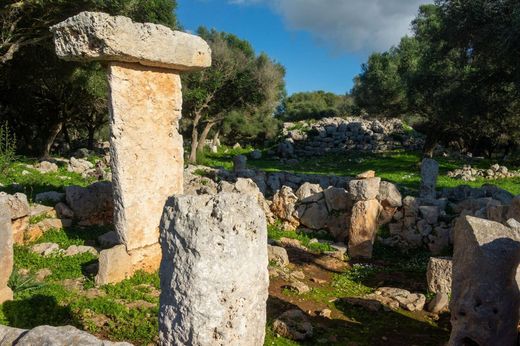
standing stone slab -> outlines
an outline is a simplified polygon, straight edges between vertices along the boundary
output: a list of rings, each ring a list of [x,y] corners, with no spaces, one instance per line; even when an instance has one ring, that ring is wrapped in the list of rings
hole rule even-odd
[[[420,197],[426,199],[436,199],[436,189],[437,177],[439,173],[439,165],[434,159],[425,158],[421,163],[421,176],[420,193]]]
[[[373,245],[375,240],[378,227],[378,219],[382,208],[377,200],[373,199],[374,200],[356,202],[353,207],[350,221],[349,232],[348,253],[351,258],[371,258],[372,256]]]
[[[427,283],[429,291],[435,293],[442,293],[451,294],[452,284],[452,259],[445,257],[430,257],[427,268]]]
[[[156,243],[159,237],[159,224],[164,205],[168,197],[183,191],[183,154],[182,137],[178,132],[178,122],[181,116],[182,98],[180,76],[162,69],[146,68],[134,64],[112,63],[109,68],[111,117],[110,121],[111,131],[111,150],[115,211],[114,217],[116,230],[129,251]]]
[[[449,345],[455,346],[472,344],[483,345],[499,345],[508,346],[517,345],[520,299],[519,287],[520,279],[517,270],[520,259],[520,230],[515,230],[495,222],[468,216],[459,218],[455,226],[454,233],[454,244],[452,298],[450,305],[452,329]]]
[[[7,286],[13,267],[13,236],[11,224],[11,215],[7,203],[0,203],[0,304],[4,303],[5,301],[13,299],[13,291]]]
[[[160,271],[161,283],[160,311],[159,316],[160,344],[167,345],[263,345],[265,333],[266,313],[266,302],[268,295],[268,275],[267,234],[265,216],[254,197],[245,195],[229,193],[221,193],[217,195],[185,196],[177,196],[170,199],[166,204],[161,225],[161,243],[163,254]]]

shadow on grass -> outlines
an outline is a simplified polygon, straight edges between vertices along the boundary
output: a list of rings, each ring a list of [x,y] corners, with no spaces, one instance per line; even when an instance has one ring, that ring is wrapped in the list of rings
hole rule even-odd
[[[43,295],[36,295],[29,298],[18,300],[5,302],[2,306],[4,316],[8,320],[11,327],[26,329],[30,329],[40,325],[50,325],[54,326],[69,325],[74,325],[73,315],[69,307],[65,306],[60,306],[57,302],[55,297]]]

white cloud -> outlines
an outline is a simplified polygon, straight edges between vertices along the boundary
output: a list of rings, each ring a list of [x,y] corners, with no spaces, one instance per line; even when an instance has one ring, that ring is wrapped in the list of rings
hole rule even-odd
[[[231,3],[241,5],[264,3],[271,7],[282,16],[289,29],[307,31],[318,41],[327,45],[334,51],[360,52],[364,53],[376,50],[380,51],[385,50],[398,43],[401,37],[410,32],[410,23],[417,13],[419,5],[432,1],[426,0],[227,0]]]

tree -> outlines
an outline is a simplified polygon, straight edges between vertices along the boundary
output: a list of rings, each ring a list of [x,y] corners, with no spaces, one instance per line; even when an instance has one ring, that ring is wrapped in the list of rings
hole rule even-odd
[[[37,153],[43,157],[48,156],[52,145],[57,136],[61,133],[68,137],[69,130],[87,131],[91,143],[94,131],[107,122],[107,91],[105,73],[100,64],[83,64],[60,61],[56,56],[49,27],[81,11],[102,11],[115,15],[126,15],[137,21],[144,21],[164,24],[173,28],[177,25],[174,13],[176,2],[171,0],[118,0],[114,1],[102,0],[27,0],[23,1],[5,0],[0,2],[0,16],[3,20],[0,26],[0,102],[2,106],[1,119],[8,119],[18,135],[19,143],[27,151]]]
[[[326,117],[331,117],[345,115],[351,112],[352,102],[350,95],[337,95],[333,93],[322,91],[315,91],[313,92],[302,92],[296,93],[285,99],[283,104],[283,108],[280,115],[282,119],[289,121],[295,121],[307,119],[318,119]]]
[[[203,147],[206,139],[213,127],[222,125],[225,120],[236,116],[237,112],[250,117],[260,114],[264,116],[272,116],[284,86],[283,81],[284,69],[263,54],[257,57],[248,41],[242,40],[231,34],[200,28],[198,34],[208,42],[212,50],[212,66],[205,70],[183,76],[183,83],[185,90],[183,97],[183,120],[188,121],[191,132],[191,147],[189,161],[196,162],[197,154]]]

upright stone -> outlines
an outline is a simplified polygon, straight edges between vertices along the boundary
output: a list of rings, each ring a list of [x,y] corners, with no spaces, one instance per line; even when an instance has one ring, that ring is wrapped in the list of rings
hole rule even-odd
[[[108,62],[108,70],[110,93],[111,165],[113,177],[114,215],[115,228],[131,259],[132,270],[116,275],[117,280],[132,274],[135,270],[142,269],[152,271],[157,269],[160,261],[159,241],[159,225],[164,205],[168,197],[183,192],[183,149],[182,138],[178,131],[182,102],[180,72],[199,70],[211,65],[211,52],[208,45],[200,37],[172,30],[162,25],[134,23],[129,18],[93,12],[83,12],[52,27],[57,55],[65,60],[82,61],[100,60]],[[107,249],[100,261],[100,273],[114,272],[101,260],[120,257],[120,249]],[[99,283],[113,282],[108,274],[97,278]]]
[[[436,189],[437,177],[439,173],[439,165],[434,159],[424,158],[421,164],[421,176],[420,193],[420,197],[426,199],[436,199]]]
[[[519,321],[520,296],[519,291],[520,276],[517,270],[520,259],[520,230],[509,228],[499,223],[470,216],[460,217],[455,226],[454,233],[454,243],[452,297],[450,305],[452,329],[449,345],[455,346],[470,345],[495,345],[512,346],[517,344],[518,333],[517,328]]]
[[[355,203],[352,210],[352,214],[350,220],[349,230],[348,253],[351,258],[371,258],[372,256],[373,245],[375,240],[378,227],[378,219],[382,208],[378,201],[374,199],[367,201],[360,201]]]
[[[233,158],[233,171],[237,174],[247,169],[247,157],[243,155],[238,155]]]
[[[13,291],[7,286],[13,267],[13,236],[11,222],[11,214],[6,203],[1,203],[0,206],[0,304],[4,303],[5,301],[13,299]]]
[[[159,315],[160,343],[164,345],[263,345],[264,341],[269,278],[267,268],[268,263],[266,222],[264,214],[254,197],[241,194],[221,193],[217,195],[185,196],[177,196],[170,199],[166,204],[161,225],[161,243],[163,254],[160,272],[161,282],[160,310]]]

